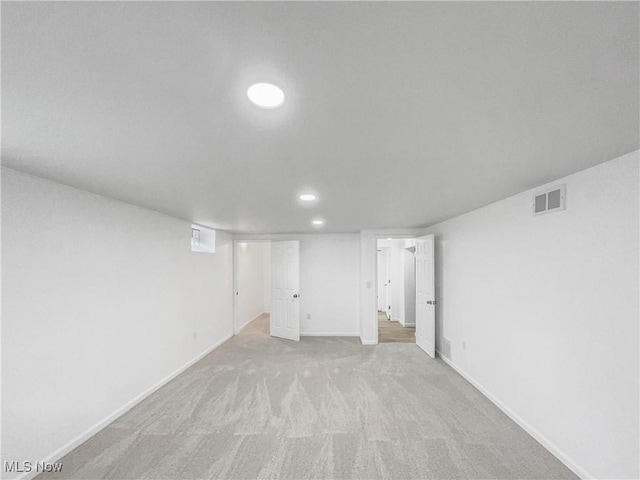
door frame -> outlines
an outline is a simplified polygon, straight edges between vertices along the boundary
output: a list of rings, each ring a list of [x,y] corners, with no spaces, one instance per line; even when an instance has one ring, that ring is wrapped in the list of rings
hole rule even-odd
[[[377,254],[378,248],[378,240],[387,239],[397,240],[400,239],[415,239],[425,234],[423,233],[392,233],[386,232],[382,233],[376,232],[373,234],[374,240],[373,244],[374,274],[374,281],[377,289],[378,281],[378,258]],[[373,319],[375,343],[372,344],[376,346],[379,342],[378,333],[379,324],[378,323],[377,296],[373,296],[373,301],[375,305],[375,314]]]
[[[233,288],[232,292],[233,302],[232,329],[234,337],[239,333],[239,329],[237,326],[238,304],[238,292],[239,256],[240,244],[246,244],[250,243],[257,244],[271,244],[271,240],[267,239],[246,239],[238,238],[233,240]]]

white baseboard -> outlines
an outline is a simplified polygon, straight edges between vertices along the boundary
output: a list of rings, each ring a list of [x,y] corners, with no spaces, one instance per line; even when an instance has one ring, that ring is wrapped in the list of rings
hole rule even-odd
[[[128,411],[150,395],[210,353],[231,338],[233,335],[231,334],[226,336],[215,344],[143,392],[129,401],[85,431],[43,459],[42,462],[49,463],[54,463],[71,451],[94,435]],[[23,475],[16,478],[16,480],[29,480],[41,473],[34,470],[31,472],[27,472]]]
[[[437,355],[448,365],[478,390],[502,411],[537,441],[566,466],[582,479],[592,479],[596,478],[575,462],[562,450],[518,415],[482,385],[471,377],[453,362],[444,356],[436,349]]]
[[[377,341],[373,340],[368,340],[366,341],[361,338],[363,337],[360,337],[361,343],[363,345],[377,345],[378,343]]]
[[[359,333],[355,332],[300,332],[300,336],[316,336],[321,337],[330,336],[334,337],[335,336],[344,336],[348,337],[359,336]]]
[[[263,317],[264,315],[268,315],[268,313],[266,312],[262,312],[249,320],[242,325],[237,329],[236,334],[240,333],[247,325],[256,320]]]

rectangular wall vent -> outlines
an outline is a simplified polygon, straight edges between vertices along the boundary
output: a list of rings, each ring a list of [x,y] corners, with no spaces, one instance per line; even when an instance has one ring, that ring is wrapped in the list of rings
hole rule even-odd
[[[540,192],[534,195],[533,204],[533,211],[534,215],[540,215],[565,210],[566,206],[566,185],[564,184],[559,186],[555,186],[543,192]]]
[[[451,359],[451,341],[443,337],[443,348],[442,355],[447,358]]]

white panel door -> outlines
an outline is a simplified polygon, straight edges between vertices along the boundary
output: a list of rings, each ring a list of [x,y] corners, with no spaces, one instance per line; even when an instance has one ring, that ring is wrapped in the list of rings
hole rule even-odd
[[[383,248],[384,258],[385,256],[384,265],[384,310],[386,313],[387,319],[391,320],[390,290],[390,275],[391,253],[391,249],[387,247]]]
[[[384,258],[383,250],[377,249],[377,269],[376,273],[377,277],[377,311],[385,311],[386,308],[384,302],[384,286],[383,264]]]
[[[378,281],[378,311],[382,311],[386,313],[389,318],[389,263],[390,249],[387,247],[382,247],[378,252],[378,267],[377,271]]]
[[[271,242],[271,293],[270,332],[271,336],[298,341],[300,332],[299,321],[299,241],[288,241],[286,242]]]
[[[434,235],[427,235],[417,239],[415,256],[416,258],[416,344],[430,356],[435,359],[435,293],[434,270]]]
[[[390,319],[389,290],[389,275],[390,253],[390,247],[381,247],[378,253],[377,261],[378,260],[377,274],[378,280],[378,311],[384,311],[388,319]]]

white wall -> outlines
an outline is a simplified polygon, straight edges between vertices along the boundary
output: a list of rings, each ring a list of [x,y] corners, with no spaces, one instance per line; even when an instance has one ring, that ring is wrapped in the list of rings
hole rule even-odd
[[[236,331],[238,331],[251,321],[265,312],[265,263],[270,266],[270,262],[265,262],[267,255],[270,255],[270,250],[268,251],[265,243],[243,242],[237,244],[237,280],[236,313],[235,317],[236,325]]]
[[[375,282],[376,274],[376,260],[377,250],[376,235],[371,231],[364,230],[360,232],[360,283],[359,287],[360,313],[359,329],[361,342],[366,345],[373,345],[378,343],[377,316],[377,305],[376,294],[377,290]]]
[[[394,239],[390,241],[390,280],[391,278],[390,292],[391,317],[393,321],[401,322],[404,318],[404,281],[403,256],[404,240],[398,239]]]
[[[413,253],[406,250],[407,247],[415,246],[415,240],[405,240],[405,243],[403,251],[403,266],[404,300],[404,309],[403,316],[401,320],[403,326],[408,326],[415,325],[416,296],[415,257]]]
[[[452,361],[456,367],[523,422],[558,455],[583,475],[599,478],[638,478],[639,372],[639,308],[638,271],[639,178],[638,151],[554,182],[567,184],[567,211],[533,217],[531,204],[534,191],[528,191],[435,226],[429,230],[436,235],[436,264],[438,347],[443,335],[452,342]]]
[[[300,323],[301,335],[357,335],[359,330],[359,300],[358,285],[360,264],[359,259],[359,234],[283,234],[262,236],[258,235],[238,235],[235,240],[242,241],[270,240],[275,241],[298,240],[300,244]]]
[[[230,235],[218,231],[215,254],[194,253],[190,251],[190,223],[141,208],[2,168],[2,409],[2,460],[42,460],[89,429],[232,333],[232,247]]]
[[[261,244],[263,249],[263,312],[270,313],[271,305],[271,256],[270,243],[266,242]]]
[[[358,292],[359,268],[359,236],[355,234],[321,234],[300,237],[300,248],[301,334],[358,334],[359,299]]]
[[[379,312],[386,312],[388,309],[388,302],[385,301],[388,276],[386,272],[386,263],[388,258],[387,251],[388,249],[378,245],[377,254],[377,307]]]

